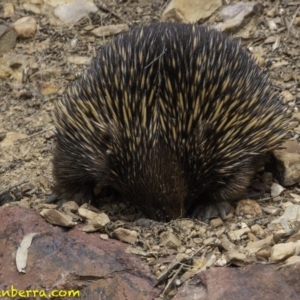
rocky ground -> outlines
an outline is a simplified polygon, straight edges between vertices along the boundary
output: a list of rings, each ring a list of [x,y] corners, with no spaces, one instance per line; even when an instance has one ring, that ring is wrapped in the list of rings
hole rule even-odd
[[[114,246],[103,252],[108,253],[128,253],[130,267],[125,267],[122,259],[122,266],[110,271],[134,269],[133,278],[138,277],[138,264],[142,266],[141,271],[148,279],[139,299],[144,299],[156,282],[157,290],[154,297],[171,298],[179,290],[180,299],[190,299],[189,294],[184,298],[183,293],[188,283],[188,291],[200,281],[205,283],[205,279],[195,275],[209,268],[239,266],[259,264],[280,263],[286,268],[293,268],[300,259],[300,211],[299,136],[300,132],[298,107],[300,103],[300,1],[263,1],[258,3],[229,1],[233,6],[225,5],[220,1],[187,1],[173,1],[151,0],[129,1],[89,1],[32,0],[28,1],[5,1],[0,3],[0,199],[2,218],[7,221],[1,229],[7,233],[0,235],[6,241],[0,249],[0,256],[10,259],[8,254],[15,252],[23,237],[35,230],[27,224],[32,220],[56,241],[66,239],[65,232],[40,223],[46,221],[33,212],[26,213],[28,207],[42,214],[49,222],[72,228],[83,239],[77,242],[87,249],[91,238],[83,238],[78,228],[90,233],[98,242],[93,247],[103,247],[104,240]],[[54,206],[44,204],[52,189],[51,160],[55,138],[51,115],[56,100],[60,99],[67,83],[77,78],[99,48],[114,35],[126,31],[132,27],[160,20],[171,20],[204,23],[241,39],[241,44],[249,49],[263,69],[270,74],[272,81],[285,100],[287,107],[293,114],[290,124],[289,140],[284,150],[277,151],[270,169],[257,175],[252,185],[255,191],[264,192],[264,196],[256,202],[249,200],[240,201],[235,207],[235,213],[230,214],[225,222],[217,218],[208,224],[188,219],[162,224],[146,221],[133,222],[138,216],[135,210],[125,204],[116,205],[109,202],[99,210],[86,206],[79,210],[74,203],[70,203],[59,213]],[[12,276],[10,283],[14,283],[14,263],[6,265],[0,262],[0,288],[10,284],[4,281],[6,272]],[[65,268],[59,270],[93,277],[94,284],[102,275]],[[300,299],[300,292],[294,286],[287,284],[289,299]],[[58,276],[52,276],[51,287],[68,286],[73,278],[58,284]],[[41,240],[61,253],[62,246],[54,243],[39,236]],[[223,280],[227,276],[205,273],[206,279],[214,277]],[[77,277],[76,286],[83,290],[87,284],[85,276],[84,284]],[[228,298],[221,294],[209,299],[235,299],[233,295]],[[259,269],[250,269],[254,275],[246,280],[251,283]],[[37,249],[30,257],[37,264]],[[283,276],[277,280],[282,282],[291,280]],[[91,253],[84,253],[84,259],[90,259]],[[275,270],[265,269],[266,274],[271,274]],[[76,4],[66,8],[65,2]],[[290,270],[294,278],[300,274]],[[233,279],[228,285],[233,286],[237,279]],[[257,299],[263,299],[267,297],[257,295]],[[9,223],[16,224],[13,230]],[[16,234],[12,238],[7,232]],[[122,276],[115,281],[123,281]]]

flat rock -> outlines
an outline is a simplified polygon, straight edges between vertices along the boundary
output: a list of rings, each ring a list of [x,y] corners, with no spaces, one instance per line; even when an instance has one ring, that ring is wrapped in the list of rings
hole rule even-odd
[[[12,284],[17,290],[24,290],[29,287],[44,290],[49,289],[80,290],[81,294],[80,299],[98,299],[100,294],[105,295],[105,299],[124,299],[124,295],[129,299],[145,299],[150,295],[155,298],[160,292],[154,288],[155,278],[139,257],[125,252],[128,245],[112,239],[105,241],[101,239],[99,233],[89,234],[82,232],[79,225],[72,229],[67,229],[49,224],[33,210],[17,207],[0,208],[1,227],[0,232],[1,239],[0,248],[1,265],[0,272],[0,290],[9,290]],[[18,273],[15,262],[16,251],[24,236],[33,232],[39,233],[34,237],[28,253],[26,274]]]
[[[252,265],[241,268],[215,268],[198,274],[192,279],[184,284],[179,290],[173,300],[191,300],[189,299],[206,300],[210,299],[235,300],[247,299],[256,300],[266,299],[279,300],[300,300],[300,287],[299,283],[300,277],[300,263],[295,265],[287,266],[281,269],[275,265]],[[193,298],[192,295],[198,295]]]
[[[17,36],[15,30],[7,24],[6,25],[3,21],[3,24],[0,24],[0,57],[4,54],[8,52],[12,49],[13,49],[16,43]],[[1,68],[0,70],[1,72]]]
[[[211,16],[222,4],[222,0],[209,0],[211,1],[203,0],[172,0],[168,5],[162,15],[162,21],[176,21],[188,23],[192,23],[196,22],[200,20],[205,20]]]

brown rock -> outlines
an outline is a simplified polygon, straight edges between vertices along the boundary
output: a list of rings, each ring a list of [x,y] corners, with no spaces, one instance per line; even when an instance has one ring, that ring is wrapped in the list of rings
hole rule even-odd
[[[127,243],[132,244],[136,243],[138,238],[138,232],[124,228],[118,228],[114,230],[114,236],[119,240]]]
[[[281,147],[284,149],[280,150],[276,150],[279,151],[284,151],[284,152],[300,154],[300,147],[299,143],[295,140],[289,140],[291,141],[287,141],[283,143]]]
[[[3,8],[3,17],[4,19],[13,17],[15,14],[13,3],[4,3]]]
[[[17,37],[15,30],[9,25],[4,22],[3,21],[1,25],[0,23],[0,57],[4,54],[10,51],[15,46]],[[4,67],[2,62],[1,64],[0,73],[0,78],[1,78],[5,79],[9,74],[9,70],[5,70],[5,65]]]
[[[213,25],[213,28],[222,31],[238,30],[241,26],[245,25],[245,22],[249,22],[250,18],[248,17],[254,14],[261,15],[263,7],[261,3],[251,2],[245,3],[241,1],[240,2],[227,6],[220,11],[219,18],[225,21]]]
[[[172,248],[176,248],[180,246],[181,246],[181,242],[173,233],[169,231],[164,231],[166,232],[162,232],[160,235],[161,242],[159,243],[162,245],[166,245],[168,247]]]
[[[37,28],[37,24],[35,19],[33,17],[29,16],[28,17],[24,17],[17,20],[13,25],[18,37],[21,38],[29,38],[34,36],[36,32]]]
[[[294,101],[295,97],[288,91],[285,90],[281,92],[281,94],[283,98],[286,102],[289,102]]]
[[[211,226],[213,226],[215,228],[222,226],[224,224],[222,219],[220,218],[215,218],[217,219],[212,219],[210,222]]]
[[[257,215],[262,214],[262,210],[260,206],[256,201],[248,199],[244,200],[239,201],[235,212],[237,216],[238,215],[249,215],[253,216]]]
[[[297,121],[300,122],[300,112],[296,112],[298,113],[294,113],[292,119]]]
[[[196,22],[200,20],[205,20],[211,16],[222,4],[222,1],[218,0],[209,0],[211,1],[203,0],[172,0],[166,8],[162,15],[162,21],[176,21],[188,23],[192,23]]]
[[[275,150],[274,153],[276,168],[277,177],[283,186],[289,186],[294,184],[300,182],[300,149],[299,145],[297,141],[288,141],[281,146],[285,149],[279,150]]]

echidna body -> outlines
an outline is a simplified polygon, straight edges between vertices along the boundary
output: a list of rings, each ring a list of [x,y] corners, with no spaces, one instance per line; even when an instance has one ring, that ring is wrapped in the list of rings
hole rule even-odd
[[[68,87],[64,100],[58,103],[55,112],[55,123],[57,131],[57,144],[54,156],[55,193],[61,198],[87,201],[92,199],[96,190],[111,186],[125,199],[137,205],[150,218],[167,220],[186,216],[187,212],[199,205],[212,205],[237,199],[242,196],[255,172],[262,164],[266,153],[280,144],[286,133],[287,114],[281,98],[247,52],[236,42],[215,31],[195,25],[162,23],[134,29],[128,33],[119,36],[104,46],[80,79]]]

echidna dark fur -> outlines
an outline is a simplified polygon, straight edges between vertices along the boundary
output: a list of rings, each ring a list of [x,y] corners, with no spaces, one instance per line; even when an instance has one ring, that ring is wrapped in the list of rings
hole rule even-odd
[[[243,195],[255,172],[263,163],[265,154],[279,145],[285,136],[288,119],[286,110],[281,98],[251,57],[238,43],[216,31],[195,25],[162,23],[134,29],[117,37],[103,47],[79,80],[69,86],[62,101],[57,102],[54,116],[57,133],[57,143],[54,155],[53,170],[55,182],[54,192],[61,198],[68,200],[87,201],[92,199],[96,190],[110,187],[118,191],[120,197],[137,205],[150,218],[168,220],[186,216],[188,211],[200,205],[212,205],[237,199]]]

